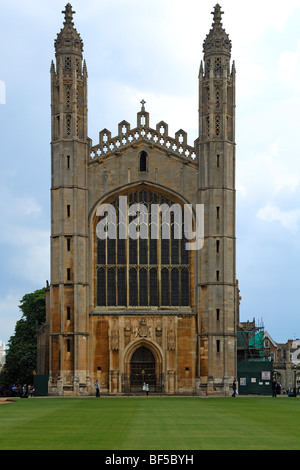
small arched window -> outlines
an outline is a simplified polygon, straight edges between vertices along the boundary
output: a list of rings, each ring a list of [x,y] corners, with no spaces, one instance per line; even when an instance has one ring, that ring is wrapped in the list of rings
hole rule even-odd
[[[144,151],[142,151],[140,155],[139,168],[140,171],[143,172],[147,171],[147,153]]]

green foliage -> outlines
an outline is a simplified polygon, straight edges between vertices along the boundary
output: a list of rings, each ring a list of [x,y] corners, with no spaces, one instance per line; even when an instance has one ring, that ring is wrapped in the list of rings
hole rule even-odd
[[[23,314],[20,320],[16,323],[14,335],[10,337],[7,347],[6,356],[6,363],[0,374],[0,382],[7,385],[18,384],[28,384],[33,382],[33,372],[36,368],[37,352],[37,328],[44,323],[46,318],[45,287],[32,293],[24,295],[20,303],[19,307]]]

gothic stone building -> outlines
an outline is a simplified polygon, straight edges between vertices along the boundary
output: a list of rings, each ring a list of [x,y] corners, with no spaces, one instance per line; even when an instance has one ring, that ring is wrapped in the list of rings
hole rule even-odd
[[[141,391],[144,380],[150,384],[150,391],[171,394],[227,394],[236,374],[236,325],[238,321],[238,291],[236,279],[235,214],[235,66],[231,62],[231,42],[222,25],[222,11],[218,4],[214,7],[212,27],[203,44],[204,55],[199,74],[199,135],[193,146],[187,145],[187,133],[181,129],[173,137],[169,136],[167,123],[162,121],[152,127],[142,100],[135,127],[125,120],[118,124],[118,134],[114,137],[108,129],[100,131],[98,143],[93,143],[88,136],[87,69],[83,56],[83,41],[74,26],[72,5],[66,4],[64,25],[55,42],[56,64],[51,64],[51,165],[51,280],[47,295],[46,345],[50,395],[94,395],[94,384],[98,379],[103,393],[118,394]],[[175,235],[181,224],[170,209],[170,237],[162,237],[163,224],[161,214],[155,222],[150,216],[139,220],[135,238],[119,236],[132,219],[130,212],[132,204],[142,204],[151,213],[152,204],[179,207],[183,214],[186,203],[193,208],[193,222],[195,227],[195,207],[204,206],[204,244],[202,249],[187,250],[185,230],[181,238]],[[96,230],[102,218],[97,209],[104,204],[115,210],[116,217],[110,219],[106,212],[106,230],[110,225],[117,237],[99,237]],[[128,212],[125,218],[119,207],[120,196],[126,201]],[[157,237],[150,236],[151,228],[156,225]]]

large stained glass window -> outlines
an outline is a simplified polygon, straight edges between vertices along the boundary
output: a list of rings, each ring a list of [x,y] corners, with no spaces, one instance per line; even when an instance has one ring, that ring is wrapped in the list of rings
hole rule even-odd
[[[114,208],[116,216],[114,220],[106,216],[107,226],[114,227],[115,238],[97,238],[96,282],[96,302],[98,306],[153,307],[190,306],[190,251],[186,250],[186,240],[183,226],[184,218],[183,206],[171,198],[144,187],[121,195],[126,197],[127,221],[126,227],[137,218],[137,212],[132,217],[128,210],[135,204],[142,204],[147,210],[147,214],[139,214],[139,222],[136,226],[135,233],[140,235],[133,238],[129,236],[123,240],[119,235],[122,231],[121,225],[125,219],[121,220],[119,195],[108,201]],[[157,207],[174,207],[175,203],[181,209],[181,217],[177,217],[172,210],[167,211],[169,216],[169,227],[166,222],[167,218],[163,218],[161,211],[157,211]],[[97,223],[104,220],[104,214],[97,219]],[[166,237],[167,230],[169,230],[169,237]],[[154,203],[156,210],[152,210]]]

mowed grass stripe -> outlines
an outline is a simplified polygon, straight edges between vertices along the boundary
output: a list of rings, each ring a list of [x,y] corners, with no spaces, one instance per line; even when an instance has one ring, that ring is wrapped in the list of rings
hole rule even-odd
[[[276,418],[272,405],[270,409],[266,408],[266,401],[259,401],[258,406],[253,406],[251,400],[255,403],[257,399],[244,399],[238,401],[227,399],[205,399],[185,398],[183,407],[182,398],[172,398],[164,401],[164,407],[156,406],[156,400],[161,400],[153,398],[151,402],[142,401],[140,407],[134,418],[134,422],[120,448],[125,449],[165,450],[170,449],[175,450],[244,449],[269,449],[274,448],[274,439],[278,438],[278,444],[290,449],[294,444],[300,448],[300,439],[285,440],[285,436],[279,428],[274,433],[274,422]],[[268,416],[264,418],[264,409],[267,415],[271,412],[273,425],[269,426],[269,420]],[[258,415],[262,419],[257,419]]]
[[[0,430],[0,449],[47,450],[66,450],[81,449],[88,450],[109,448],[111,442],[117,446],[119,441],[123,439],[131,422],[131,415],[135,413],[136,409],[134,402],[128,402],[125,409],[120,399],[72,398],[36,398],[25,400],[18,400],[13,404],[1,405],[0,418],[2,426]]]
[[[127,397],[117,398],[113,397],[89,398],[36,398],[25,400],[18,400],[13,404],[0,405],[0,449],[61,450],[83,449],[88,450],[98,449],[113,450],[219,450],[300,449],[300,399],[287,398],[241,397],[236,399],[226,398],[212,398],[152,397]]]

